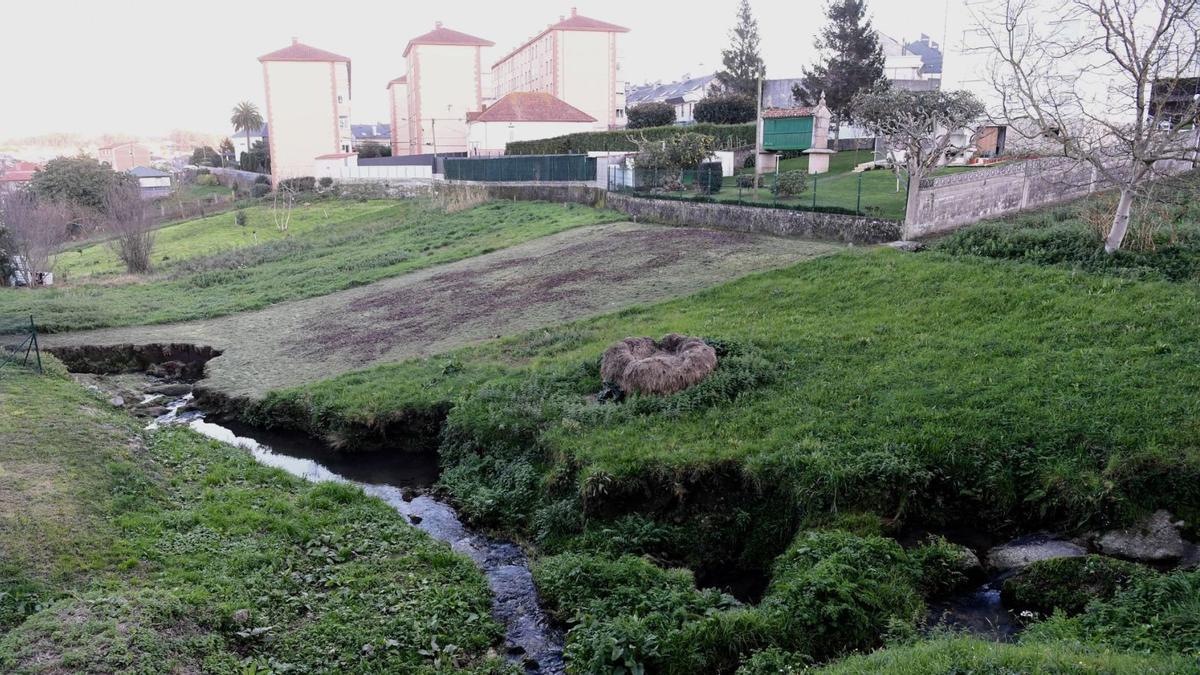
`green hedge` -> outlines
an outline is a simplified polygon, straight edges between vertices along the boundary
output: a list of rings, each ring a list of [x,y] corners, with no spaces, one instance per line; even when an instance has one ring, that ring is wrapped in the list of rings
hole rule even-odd
[[[755,124],[732,125],[698,124],[684,126],[678,125],[655,127],[632,130],[622,130],[571,134],[547,139],[514,142],[506,145],[506,155],[570,154],[594,151],[632,151],[638,148],[631,138],[643,136],[650,140],[660,140],[688,132],[694,132],[715,137],[719,148],[741,147],[755,144]]]

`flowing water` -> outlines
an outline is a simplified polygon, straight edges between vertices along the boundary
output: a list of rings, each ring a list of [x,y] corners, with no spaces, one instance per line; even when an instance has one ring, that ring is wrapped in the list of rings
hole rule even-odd
[[[561,632],[553,627],[541,607],[526,555],[517,545],[470,531],[460,520],[452,507],[426,494],[417,494],[413,491],[431,486],[437,480],[437,460],[434,454],[376,452],[355,454],[339,453],[312,439],[233,425],[224,426],[206,421],[201,411],[179,412],[191,401],[191,394],[168,405],[168,412],[151,423],[151,427],[170,424],[186,425],[200,434],[248,450],[257,461],[313,482],[333,481],[360,486],[366,493],[382,499],[416,526],[435,538],[448,543],[453,550],[469,557],[484,572],[493,595],[493,616],[505,626],[508,659],[523,664],[527,672],[554,675],[564,672]]]

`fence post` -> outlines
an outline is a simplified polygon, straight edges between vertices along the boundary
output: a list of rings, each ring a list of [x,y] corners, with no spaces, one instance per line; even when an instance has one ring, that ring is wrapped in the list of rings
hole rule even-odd
[[[815,212],[817,205],[817,188],[818,182],[817,177],[814,173],[813,180],[813,196],[812,207]]]
[[[856,207],[856,215],[862,215],[861,204],[862,188],[863,172],[859,172],[858,177],[857,184]]]
[[[40,356],[40,347],[38,343],[36,327],[34,321],[32,313],[30,316],[31,342],[36,357],[38,370],[39,374],[44,374],[42,362]]]

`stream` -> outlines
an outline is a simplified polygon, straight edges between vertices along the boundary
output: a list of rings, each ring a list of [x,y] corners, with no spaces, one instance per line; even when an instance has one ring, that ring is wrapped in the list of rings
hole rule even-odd
[[[452,550],[468,556],[485,575],[493,595],[493,616],[505,626],[508,660],[522,664],[528,674],[558,675],[565,670],[562,654],[563,637],[542,610],[526,556],[518,545],[472,532],[460,520],[452,507],[426,494],[415,494],[416,490],[428,488],[438,479],[438,464],[436,454],[370,452],[351,455],[338,452],[313,439],[294,434],[280,434],[230,423],[225,426],[206,421],[203,411],[181,411],[192,399],[191,393],[166,405],[168,411],[151,422],[149,428],[173,424],[184,425],[205,436],[249,451],[257,461],[312,482],[334,481],[359,486],[365,493],[382,499],[413,524],[434,538],[448,543]]]

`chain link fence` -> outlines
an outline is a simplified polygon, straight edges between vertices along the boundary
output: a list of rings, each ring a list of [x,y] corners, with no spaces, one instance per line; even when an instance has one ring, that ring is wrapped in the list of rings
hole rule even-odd
[[[42,372],[42,364],[36,325],[32,316],[21,317],[0,315],[0,376],[6,369],[18,364],[30,367],[36,367],[38,371]]]

